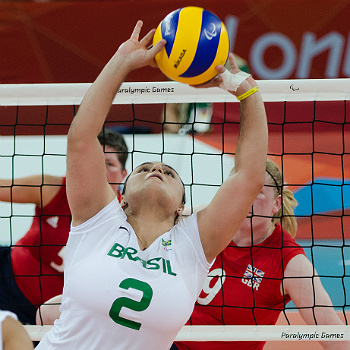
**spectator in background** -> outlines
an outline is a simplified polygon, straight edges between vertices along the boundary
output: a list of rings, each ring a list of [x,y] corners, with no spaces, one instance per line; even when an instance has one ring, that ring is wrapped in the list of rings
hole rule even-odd
[[[35,324],[37,307],[49,299],[62,293],[63,285],[64,252],[70,228],[70,211],[66,195],[66,177],[39,174],[15,179],[0,179],[0,200],[5,202],[22,203],[35,203],[35,215],[31,226],[27,233],[12,247],[0,247],[0,309],[9,310],[15,313],[23,324]],[[127,173],[125,166],[128,154],[127,146],[122,135],[111,130],[106,129],[100,133],[98,138],[105,151],[105,159],[107,178],[120,201],[119,184],[123,181]]]
[[[165,133],[174,133],[185,134],[194,132],[195,133],[205,133],[211,131],[211,123],[213,111],[213,103],[167,103],[165,106],[161,114],[161,121],[163,124],[163,129]],[[250,71],[247,62],[242,58],[236,54],[234,54],[235,60],[237,65],[240,70],[250,74]],[[230,69],[229,61],[226,62],[225,68]]]

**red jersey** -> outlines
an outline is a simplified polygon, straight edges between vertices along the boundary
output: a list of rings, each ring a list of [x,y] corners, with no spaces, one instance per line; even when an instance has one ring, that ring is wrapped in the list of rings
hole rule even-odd
[[[276,323],[280,313],[290,300],[289,295],[281,295],[281,282],[284,270],[290,260],[299,253],[305,255],[304,251],[286,231],[282,230],[280,225],[276,225],[274,232],[263,242],[252,247],[239,247],[232,242],[216,259],[210,271],[206,282],[196,304],[191,317],[187,324],[200,325],[272,325]],[[265,343],[260,341],[251,342],[246,341],[242,342],[175,342],[179,350],[203,350],[262,349]]]
[[[54,198],[44,208],[36,207],[31,227],[24,237],[19,240],[13,248],[11,254],[12,267],[15,277],[16,282],[22,292],[33,305],[37,306],[57,295],[62,293],[63,287],[63,255],[70,229],[70,210],[67,199],[66,192],[66,180],[64,177],[62,186]]]
[[[68,238],[70,229],[71,215],[66,194],[66,177],[63,178],[62,186],[56,195],[44,208],[35,207],[35,215],[31,227],[24,237],[19,240],[13,248],[11,254],[12,269],[14,274],[16,283],[22,292],[33,305],[38,306],[57,295],[62,294],[63,289],[64,251]],[[119,202],[121,196],[119,192],[117,195]]]

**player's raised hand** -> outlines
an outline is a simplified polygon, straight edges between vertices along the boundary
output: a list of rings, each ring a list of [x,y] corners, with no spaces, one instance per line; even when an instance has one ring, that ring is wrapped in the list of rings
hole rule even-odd
[[[161,50],[166,44],[166,40],[160,40],[157,44],[153,46],[149,46],[154,34],[155,29],[150,30],[140,41],[140,34],[143,23],[140,19],[136,25],[130,38],[122,44],[121,44],[116,53],[116,56],[124,58],[125,64],[127,64],[130,70],[133,70],[148,65],[154,66],[154,58]]]
[[[237,97],[246,91],[256,86],[257,84],[250,74],[244,72],[239,69],[235,60],[233,53],[230,53],[228,58],[230,66],[230,70],[226,69],[224,66],[220,65],[217,66],[218,75],[206,83],[200,85],[194,86],[198,88],[219,87],[230,92]]]

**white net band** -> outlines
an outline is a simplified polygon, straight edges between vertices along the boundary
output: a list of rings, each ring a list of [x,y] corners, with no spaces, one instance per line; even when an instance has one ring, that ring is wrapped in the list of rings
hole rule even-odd
[[[330,341],[341,341],[350,340],[350,326],[334,325],[335,326],[323,325],[314,326],[306,325],[302,326],[298,325],[282,326],[270,325],[263,326],[184,326],[176,337],[176,341],[266,341]],[[41,340],[44,334],[51,329],[52,326],[25,326],[33,341],[37,341]]]
[[[114,104],[122,104],[169,103],[192,102],[208,102],[208,96],[210,102],[238,102],[235,96],[219,88],[201,89],[194,88],[187,85],[175,82],[134,82],[132,83],[123,83],[114,101]],[[267,80],[257,81],[260,88],[260,92],[265,102],[292,101],[341,101],[350,99],[350,79],[301,79],[297,80]],[[79,105],[88,89],[92,85],[89,83],[82,83],[79,84],[0,84],[0,106],[23,106],[46,105]]]

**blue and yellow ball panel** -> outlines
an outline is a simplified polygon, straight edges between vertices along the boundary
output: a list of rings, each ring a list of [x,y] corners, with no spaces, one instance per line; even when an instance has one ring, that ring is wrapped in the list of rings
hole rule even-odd
[[[164,18],[164,20],[160,23],[161,37],[167,41],[167,44],[165,48],[168,57],[169,57],[173,48],[173,44],[174,44],[177,31],[179,16],[181,9],[177,9],[179,10],[174,11]]]
[[[215,16],[211,13],[203,9],[201,29],[200,36],[197,45],[197,49],[193,60],[190,66],[180,77],[194,77],[199,75],[203,73],[208,69],[209,69],[215,59],[219,44],[221,31],[221,21]]]
[[[192,85],[196,85],[207,82],[217,74],[215,67],[220,64],[225,65],[228,55],[229,41],[226,29],[224,25],[219,18],[210,12],[198,7],[186,7],[172,12],[164,18],[158,27],[154,36],[153,44],[164,38],[167,42],[164,48],[155,58],[158,65],[162,72],[171,79],[184,83]]]

